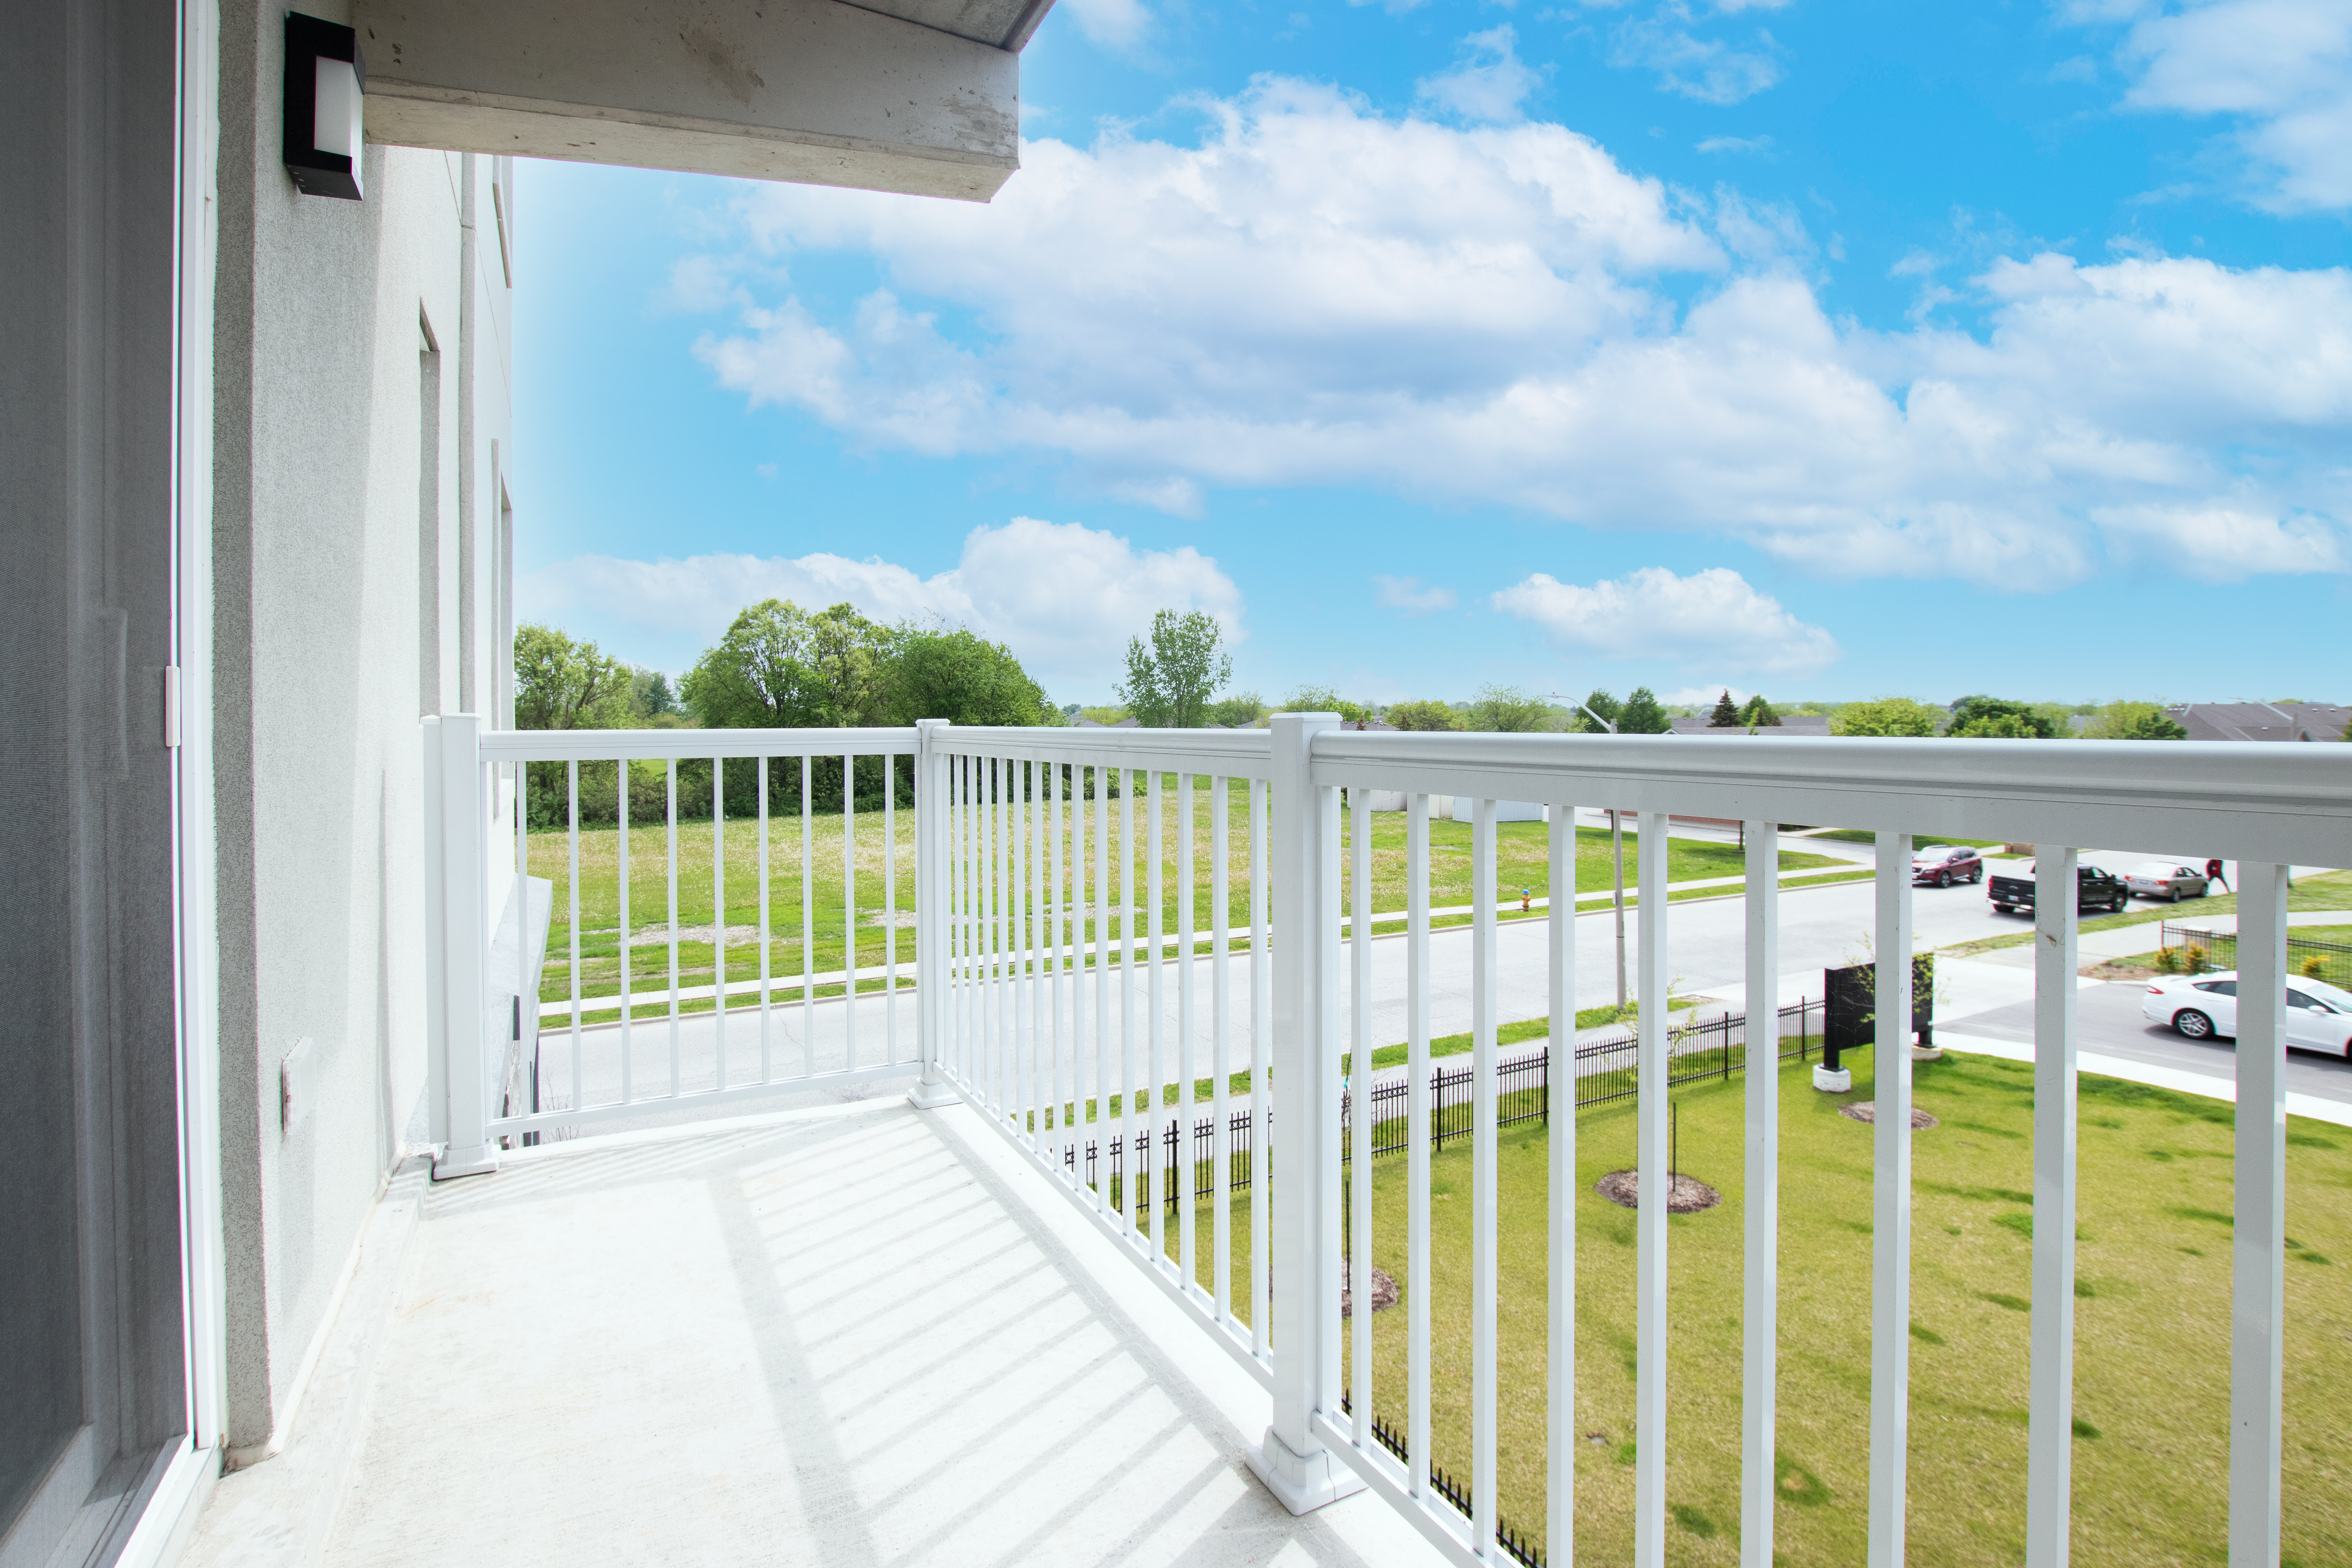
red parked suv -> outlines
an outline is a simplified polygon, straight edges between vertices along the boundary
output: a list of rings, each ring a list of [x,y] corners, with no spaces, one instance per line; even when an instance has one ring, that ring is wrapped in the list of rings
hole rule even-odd
[[[1984,864],[1978,849],[1963,847],[1927,846],[1916,850],[1913,856],[1912,871],[1915,884],[1930,883],[1939,887],[1948,887],[1961,881],[1976,883],[1984,877]]]

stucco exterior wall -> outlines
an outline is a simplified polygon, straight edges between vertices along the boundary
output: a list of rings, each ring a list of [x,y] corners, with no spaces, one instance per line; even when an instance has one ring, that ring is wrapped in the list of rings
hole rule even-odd
[[[422,1140],[425,1031],[419,712],[494,702],[507,662],[499,520],[511,426],[510,292],[492,216],[493,159],[369,146],[363,203],[300,196],[278,163],[282,10],[230,0],[222,16],[222,142],[215,372],[215,776],[220,902],[222,1161],[227,1247],[229,1440],[234,1449],[264,1446],[278,1427],[373,1198],[404,1145]],[[315,1063],[316,1109],[292,1126],[280,1127],[279,1063],[306,1038]]]

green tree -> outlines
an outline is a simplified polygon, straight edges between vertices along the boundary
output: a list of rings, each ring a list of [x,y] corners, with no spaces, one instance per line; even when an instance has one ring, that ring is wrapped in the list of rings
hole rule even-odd
[[[1542,700],[1516,686],[1491,683],[1484,687],[1474,696],[1466,718],[1466,728],[1481,731],[1507,732],[1538,731],[1549,728],[1549,706]]]
[[[1430,700],[1393,703],[1388,709],[1384,716],[1387,721],[1400,730],[1423,731],[1459,731],[1465,728],[1464,716],[1448,704],[1439,700]]]
[[[1575,726],[1581,733],[1609,733],[1608,725],[1596,721],[1594,715],[1612,724],[1620,719],[1623,705],[1606,690],[1595,689],[1585,700],[1583,706],[1590,713],[1580,710],[1575,720]]]
[[[1779,714],[1762,694],[1759,693],[1751,697],[1740,712],[1739,719],[1741,723],[1753,727],[1780,727],[1781,721]]]
[[[1233,728],[1248,728],[1258,723],[1266,710],[1263,700],[1255,690],[1232,695],[1211,704],[1207,715],[1208,721]]]
[[[651,671],[646,682],[640,700],[644,710],[649,716],[660,716],[677,711],[678,704],[666,674],[659,671]]]
[[[538,623],[527,623],[517,628],[514,648],[517,728],[528,730],[604,729],[625,726],[630,719],[631,669],[619,660],[604,656],[593,642],[576,641],[558,629]]]
[[[1328,685],[1307,684],[1296,689],[1286,699],[1281,710],[1294,712],[1335,712],[1349,723],[1363,721],[1368,715],[1363,706],[1343,700]]]
[[[2038,704],[1982,695],[1965,696],[1953,705],[1948,734],[1957,738],[2017,738],[2054,739],[2072,734],[2063,709],[2053,704]]]
[[[1616,719],[1620,734],[1653,734],[1668,732],[1672,727],[1670,719],[1650,689],[1645,686],[1633,689]]]
[[[684,700],[706,727],[791,727],[825,725],[835,721],[830,706],[831,692],[816,664],[809,616],[789,601],[771,598],[740,611],[718,644],[705,652],[682,680]]]
[[[2095,709],[2083,734],[2087,739],[2152,741],[2186,740],[2189,732],[2155,702],[2117,700]]]
[[[880,722],[873,712],[878,701],[879,668],[887,655],[890,634],[846,603],[840,603],[808,617],[808,661],[824,688],[824,708],[829,724],[851,727]]]
[[[1145,727],[1186,729],[1202,727],[1213,695],[1231,679],[1231,658],[1224,649],[1223,631],[1215,617],[1203,611],[1160,610],[1155,614],[1149,638],[1131,638],[1126,654],[1127,674],[1117,693]]]
[[[1725,689],[1710,713],[1709,727],[1741,727],[1745,722],[1739,710],[1730,699],[1727,689]]]
[[[988,641],[966,628],[902,624],[886,637],[871,676],[873,722],[908,726],[920,719],[945,719],[956,724],[1019,726],[1067,722],[1058,710],[1050,710],[1045,694],[1004,646]]]
[[[1831,721],[1832,733],[1843,736],[1935,737],[1945,713],[1939,708],[1903,697],[1885,697],[1881,699],[1843,704]]]

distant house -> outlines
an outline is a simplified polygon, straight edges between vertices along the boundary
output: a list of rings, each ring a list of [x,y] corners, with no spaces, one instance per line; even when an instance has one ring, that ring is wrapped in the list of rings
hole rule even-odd
[[[1673,734],[1722,737],[1754,734],[1787,737],[1805,736],[1824,737],[1831,735],[1830,721],[1825,715],[1782,715],[1779,726],[1761,726],[1752,731],[1746,725],[1713,727],[1706,717],[1676,718],[1670,721]]]
[[[2183,703],[2166,711],[2188,731],[2189,740],[2236,742],[2333,742],[2340,740],[2352,718],[2352,708],[2323,703]]]

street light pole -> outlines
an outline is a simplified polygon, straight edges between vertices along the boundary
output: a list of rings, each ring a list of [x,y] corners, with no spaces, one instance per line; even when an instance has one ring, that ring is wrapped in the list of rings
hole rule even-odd
[[[1607,807],[1612,823],[1615,938],[1616,1004],[1621,1022],[1626,1005],[1626,963],[1624,890],[1622,822],[1619,809]],[[1580,703],[1578,707],[1613,737],[1618,731],[1614,723],[1595,712],[1588,704]],[[1564,697],[1568,694],[1553,693],[1549,697]]]

